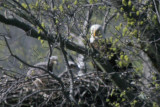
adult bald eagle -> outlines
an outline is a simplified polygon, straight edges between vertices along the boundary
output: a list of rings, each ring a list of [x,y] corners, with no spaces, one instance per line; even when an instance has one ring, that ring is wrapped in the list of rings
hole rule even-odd
[[[91,33],[89,41],[90,43],[90,47],[93,48],[93,52],[95,52],[99,54],[99,55],[104,57],[107,58],[116,71],[120,70],[119,69],[118,65],[117,67],[117,62],[115,61],[119,60],[120,56],[120,53],[124,53],[120,48],[115,45],[112,45],[112,42],[108,42],[107,44],[105,36],[102,29],[102,26],[98,24],[95,24],[91,26],[90,29],[90,33]],[[97,70],[98,70],[100,69],[97,66],[94,67],[98,68]],[[94,65],[96,64],[94,63],[93,63]],[[129,63],[128,65],[130,65]],[[125,66],[124,68],[126,68]],[[104,61],[104,58],[103,59]]]
[[[33,84],[38,88],[44,87],[46,84],[47,83],[49,82],[49,78],[48,77],[49,75],[44,71],[40,69],[36,68],[30,68],[28,72],[27,73],[27,77],[31,79],[34,78],[33,80]],[[48,65],[48,61],[44,62],[41,62],[34,65],[34,66],[43,68],[47,70],[47,68],[49,67],[49,69],[48,70],[51,71],[52,71],[53,67],[53,66],[58,64],[58,57],[56,56],[52,56],[51,55],[50,60],[49,66]]]
[[[90,36],[90,40],[89,38],[90,46],[95,50],[93,51],[97,50],[95,51],[99,51],[102,50],[100,51],[104,50],[103,51],[107,49],[106,47],[111,47],[109,45],[111,44],[106,44],[105,40],[105,36],[102,29],[102,26],[98,24],[95,24],[91,26],[90,29],[90,34],[91,32]]]
[[[93,50],[95,52],[102,52],[103,50],[103,52],[107,50],[110,46],[110,44],[106,44],[105,40],[105,36],[102,30],[102,26],[98,24],[95,24],[91,26],[90,29],[90,39],[89,37],[90,46]]]
[[[90,30],[91,34],[90,39],[90,43],[93,43],[100,38],[105,38],[105,37],[102,30],[102,26],[98,24],[95,24],[91,26]]]

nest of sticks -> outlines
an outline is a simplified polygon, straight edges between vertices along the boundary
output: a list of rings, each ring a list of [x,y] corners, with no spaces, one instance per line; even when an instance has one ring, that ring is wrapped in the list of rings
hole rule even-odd
[[[48,75],[45,75],[38,78],[47,78],[47,83],[46,81],[45,86],[42,86],[38,88],[33,84],[34,78],[30,79],[26,77],[21,77],[13,78],[7,75],[3,75],[0,80],[0,103],[5,106],[22,106],[26,107],[34,105],[32,106],[67,106],[71,107],[76,105],[89,107],[90,106],[108,106],[115,101],[120,101],[117,97],[120,93],[116,86],[113,83],[110,79],[110,77],[107,73],[99,72],[95,72],[87,73],[81,76],[74,76],[73,79],[73,83],[71,87],[71,79],[68,72],[64,72],[58,75],[58,76],[61,80],[63,84],[64,88],[64,90],[62,90],[62,86],[61,85],[58,81],[52,78]],[[72,90],[72,94],[73,100],[70,96]],[[73,89],[70,88],[72,87]]]

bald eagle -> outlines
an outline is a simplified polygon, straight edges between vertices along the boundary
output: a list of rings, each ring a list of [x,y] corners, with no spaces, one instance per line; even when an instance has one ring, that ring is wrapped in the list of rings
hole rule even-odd
[[[124,53],[120,48],[115,46],[115,45],[113,46],[111,42],[108,42],[107,44],[105,36],[102,29],[102,26],[98,24],[95,24],[91,26],[90,29],[90,34],[91,32],[89,42],[90,42],[90,46],[93,50],[93,52],[95,52],[108,59],[111,64],[115,69],[116,71],[119,70],[120,70],[118,66],[117,67],[117,62],[116,62],[119,58],[120,57],[120,53]],[[100,69],[96,66],[95,65],[94,61],[93,64],[97,69],[98,70]],[[116,48],[114,51],[113,48]],[[131,65],[130,63],[129,65]],[[124,68],[126,68],[125,66]]]
[[[111,47],[109,45],[111,44],[106,44],[105,40],[105,36],[102,29],[102,26],[98,24],[95,24],[91,26],[90,29],[90,37],[89,41],[90,43],[90,47],[93,48],[94,51],[102,51],[103,49],[103,51],[107,49],[106,47]]]
[[[90,43],[93,43],[100,38],[103,38],[101,37],[105,38],[105,37],[102,30],[102,26],[98,24],[95,24],[91,26],[90,30],[91,34],[90,39]]]
[[[40,69],[36,68],[30,68],[28,72],[27,73],[27,77],[31,79],[34,78],[33,80],[33,84],[38,88],[44,87],[47,82],[48,84],[49,79],[48,81],[48,77],[45,76],[48,75],[46,72]],[[58,64],[58,57],[56,56],[51,56],[50,58],[49,69],[47,70],[52,71],[53,67],[53,66]],[[39,67],[46,69],[48,68],[48,61],[44,62],[41,62],[34,65],[34,66]]]

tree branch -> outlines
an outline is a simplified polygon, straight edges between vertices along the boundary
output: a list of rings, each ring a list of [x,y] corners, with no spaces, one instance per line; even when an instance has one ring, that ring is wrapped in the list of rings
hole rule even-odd
[[[69,66],[68,59],[66,55],[66,51],[64,50],[64,46],[61,35],[59,35],[60,37],[60,43],[61,41],[60,45],[63,55],[65,62],[67,70],[69,75],[70,81],[70,97],[71,101],[73,101],[78,107],[78,104],[75,99],[73,94],[74,94],[73,88],[74,86],[73,74]]]
[[[11,19],[8,19],[4,17],[4,16],[0,14],[0,22],[4,23],[5,24],[14,26],[23,30],[28,34],[26,35],[34,38],[42,37],[40,38],[44,40],[48,40],[53,43],[54,43],[55,39],[53,36],[48,36],[50,37],[45,36],[45,34],[40,33],[40,34],[33,28],[29,25],[23,22],[22,22],[15,18]],[[64,42],[66,47],[71,50],[75,51],[79,53],[84,54],[87,52],[87,48],[86,50],[84,47],[76,45],[76,44],[65,39],[65,41],[64,38],[61,39],[64,41]]]
[[[158,11],[157,6],[155,0],[153,0],[153,1],[155,8],[158,19],[159,25],[160,23],[160,15]]]

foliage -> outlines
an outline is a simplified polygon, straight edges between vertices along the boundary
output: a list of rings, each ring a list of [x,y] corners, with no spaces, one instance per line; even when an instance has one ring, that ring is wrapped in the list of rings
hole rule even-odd
[[[4,26],[0,32],[0,68],[3,73],[0,83],[0,87],[3,87],[0,98],[1,103],[5,105],[9,104],[6,99],[17,93],[21,93],[22,99],[20,102],[16,102],[17,106],[23,105],[26,102],[36,105],[40,103],[35,101],[38,99],[42,102],[47,102],[40,104],[51,106],[76,106],[95,106],[99,105],[104,106],[113,106],[117,107],[124,106],[152,106],[156,107],[160,105],[159,100],[160,83],[159,85],[160,47],[159,37],[160,33],[160,3],[156,0],[117,0],[113,1],[109,0],[104,1],[94,0],[4,0],[0,2],[0,18],[1,26]],[[98,35],[93,44],[89,43],[91,35],[90,28],[94,24],[101,24],[101,29],[94,33]],[[26,75],[27,71],[34,68],[42,71],[44,75],[38,75],[29,79]],[[50,60],[52,55],[58,56],[58,65],[54,65],[50,70]],[[41,85],[48,85],[46,89],[40,89],[33,85],[37,81],[41,82]],[[47,60],[46,66],[38,66],[34,63]],[[44,77],[49,79],[47,84],[44,83],[40,80]],[[13,90],[5,91],[11,88],[15,82],[19,88],[13,86]],[[83,56],[83,61],[79,62],[79,56]],[[78,75],[79,71],[83,71],[83,75]],[[10,79],[10,83],[4,81]],[[37,97],[33,96],[36,92]],[[11,103],[15,103],[12,99]],[[30,97],[33,100],[29,100]],[[70,63],[72,60],[73,64]]]

